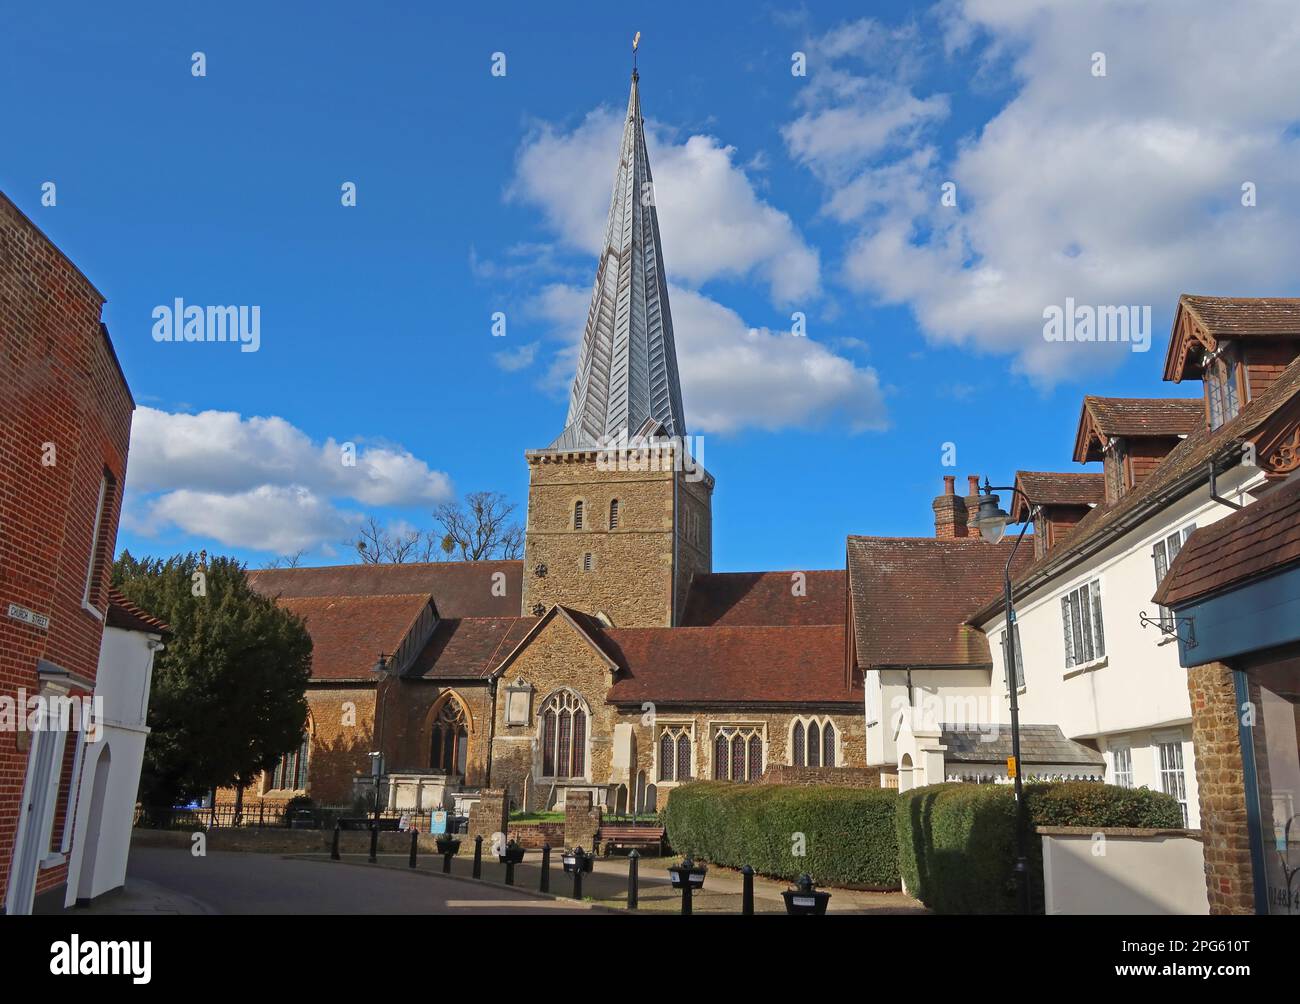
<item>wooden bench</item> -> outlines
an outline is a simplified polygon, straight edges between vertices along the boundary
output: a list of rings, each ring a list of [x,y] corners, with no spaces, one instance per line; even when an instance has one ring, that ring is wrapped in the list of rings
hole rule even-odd
[[[661,826],[637,825],[613,825],[601,825],[598,836],[599,841],[603,846],[603,855],[608,856],[615,847],[623,849],[635,849],[644,852],[653,850],[656,856],[662,856],[664,851],[665,829]]]

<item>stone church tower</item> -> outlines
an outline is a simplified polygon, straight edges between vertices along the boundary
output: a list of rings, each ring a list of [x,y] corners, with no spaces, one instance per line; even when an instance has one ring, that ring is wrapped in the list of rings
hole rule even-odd
[[[540,615],[556,603],[601,616],[617,627],[674,626],[679,622],[692,576],[711,571],[711,476],[691,457],[681,396],[665,271],[639,99],[638,75],[634,69],[603,249],[599,261],[565,428],[547,448],[526,452],[530,478],[526,533],[522,614]],[[647,441],[660,448],[638,452]]]

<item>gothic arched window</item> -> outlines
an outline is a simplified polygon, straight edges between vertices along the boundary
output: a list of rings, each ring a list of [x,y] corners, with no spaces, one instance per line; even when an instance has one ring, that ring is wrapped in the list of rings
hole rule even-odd
[[[565,690],[552,695],[542,707],[541,720],[542,776],[560,778],[585,776],[586,763],[587,713],[581,700],[574,692]]]
[[[824,724],[823,735],[823,748],[822,765],[826,767],[836,767],[836,733],[833,724],[828,721]]]
[[[692,777],[691,750],[689,737],[683,732],[678,735],[676,742],[677,764],[676,777],[678,781],[688,780]]]
[[[467,721],[463,707],[453,696],[445,700],[435,717],[431,731],[430,750],[430,768],[450,773],[464,773],[467,759],[468,737]]]
[[[718,730],[713,742],[713,775],[715,779],[736,781],[757,780],[763,772],[763,739],[760,728],[751,726],[728,726]]]
[[[670,781],[674,779],[674,741],[672,735],[666,731],[661,735],[659,754],[659,780],[664,781]]]
[[[792,765],[797,766],[805,766],[805,730],[802,722],[796,722],[793,729],[792,740]]]
[[[807,766],[812,767],[820,766],[821,745],[820,740],[820,731],[817,723],[813,722],[808,725],[807,738]]]
[[[305,790],[306,786],[310,740],[309,734],[304,734],[298,748],[283,755],[276,765],[267,790]]]

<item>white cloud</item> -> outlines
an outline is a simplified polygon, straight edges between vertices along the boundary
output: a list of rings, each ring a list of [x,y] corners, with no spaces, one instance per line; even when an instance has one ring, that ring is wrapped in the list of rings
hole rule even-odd
[[[131,528],[153,535],[171,525],[193,535],[210,537],[226,545],[281,552],[314,547],[340,538],[360,519],[357,513],[336,507],[331,500],[349,500],[367,507],[424,505],[452,498],[451,479],[401,447],[386,444],[356,445],[354,466],[343,463],[345,443],[331,437],[319,443],[281,417],[244,417],[236,412],[210,410],[194,414],[172,413],[141,406],[134,415],[128,467]]]
[[[859,366],[814,339],[747,325],[738,313],[693,290],[670,283],[669,293],[688,430],[693,433],[730,433],[745,428],[776,430],[791,427],[811,428],[837,421],[850,432],[885,428],[887,414],[876,370]],[[589,295],[578,288],[548,287],[533,306],[569,340],[554,360],[547,383],[554,389],[567,388],[572,377]]]
[[[817,295],[821,265],[817,251],[805,242],[788,215],[760,199],[744,169],[734,162],[735,149],[710,136],[697,134],[677,143],[667,132],[647,123],[647,141],[654,178],[654,192],[668,272],[676,281],[696,285],[714,279],[757,278],[768,285],[773,299],[782,304]],[[541,124],[520,147],[509,198],[539,207],[564,245],[595,257],[599,254],[609,211],[610,185],[593,183],[593,179],[612,179],[623,123],[622,113],[605,108],[590,113],[574,130],[566,132],[550,124]]]
[[[530,342],[512,349],[493,353],[494,363],[505,372],[514,372],[528,368],[534,363],[539,347],[539,342]]]
[[[223,545],[286,554],[309,550],[329,541],[338,540],[353,531],[360,521],[359,515],[342,512],[306,488],[265,485],[251,490],[229,494],[181,489],[167,493],[147,504],[142,520],[156,527],[169,524],[193,536],[215,540]]]
[[[891,94],[893,75],[837,66],[840,83],[823,91],[785,133],[791,152],[828,185],[826,212],[856,227],[841,273],[850,286],[889,303],[907,303],[930,338],[1014,355],[1016,368],[1045,383],[1112,364],[1115,347],[1048,344],[1042,338],[1042,309],[1070,297],[1082,304],[1148,305],[1167,312],[1181,291],[1248,295],[1295,290],[1294,263],[1300,255],[1300,204],[1291,194],[1300,164],[1300,144],[1293,128],[1300,114],[1300,7],[1278,0],[1248,0],[1230,5],[1198,0],[1175,4],[1111,0],[1077,6],[1037,0],[966,0],[944,4],[947,46],[1008,72],[1016,90],[1004,107],[942,159],[930,134],[940,117],[920,114],[935,98],[913,84],[877,105],[881,116],[859,143],[816,142],[818,124],[862,115],[861,94]],[[957,183],[957,208],[940,206],[940,186],[947,180]],[[1249,180],[1259,188],[1259,206],[1242,207],[1240,186]],[[1105,52],[1107,76],[1092,76],[1092,53]]]

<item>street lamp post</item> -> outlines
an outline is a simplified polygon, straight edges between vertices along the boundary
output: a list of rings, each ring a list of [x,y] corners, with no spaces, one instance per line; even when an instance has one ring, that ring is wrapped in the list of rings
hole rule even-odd
[[[376,750],[370,754],[372,761],[372,774],[374,778],[374,793],[373,826],[378,828],[380,816],[380,790],[383,771],[382,737],[383,729],[383,684],[390,672],[387,654],[381,652],[372,668],[377,680],[376,689],[376,719],[375,742]]]
[[[980,502],[976,522],[983,540],[992,543],[1000,543],[1012,518],[1000,508],[996,491],[1009,491],[1023,499],[1029,511],[1008,557],[1004,570],[1004,604],[1007,641],[1005,645],[1011,723],[1013,780],[1016,805],[1016,857],[1014,872],[1019,909],[1022,914],[1030,914],[1030,891],[1026,844],[1027,814],[1023,795],[1018,698],[1019,672],[1016,657],[1016,627],[1011,576],[1012,562],[1036,510],[1021,490],[1015,487],[991,487],[987,478],[980,492]]]

